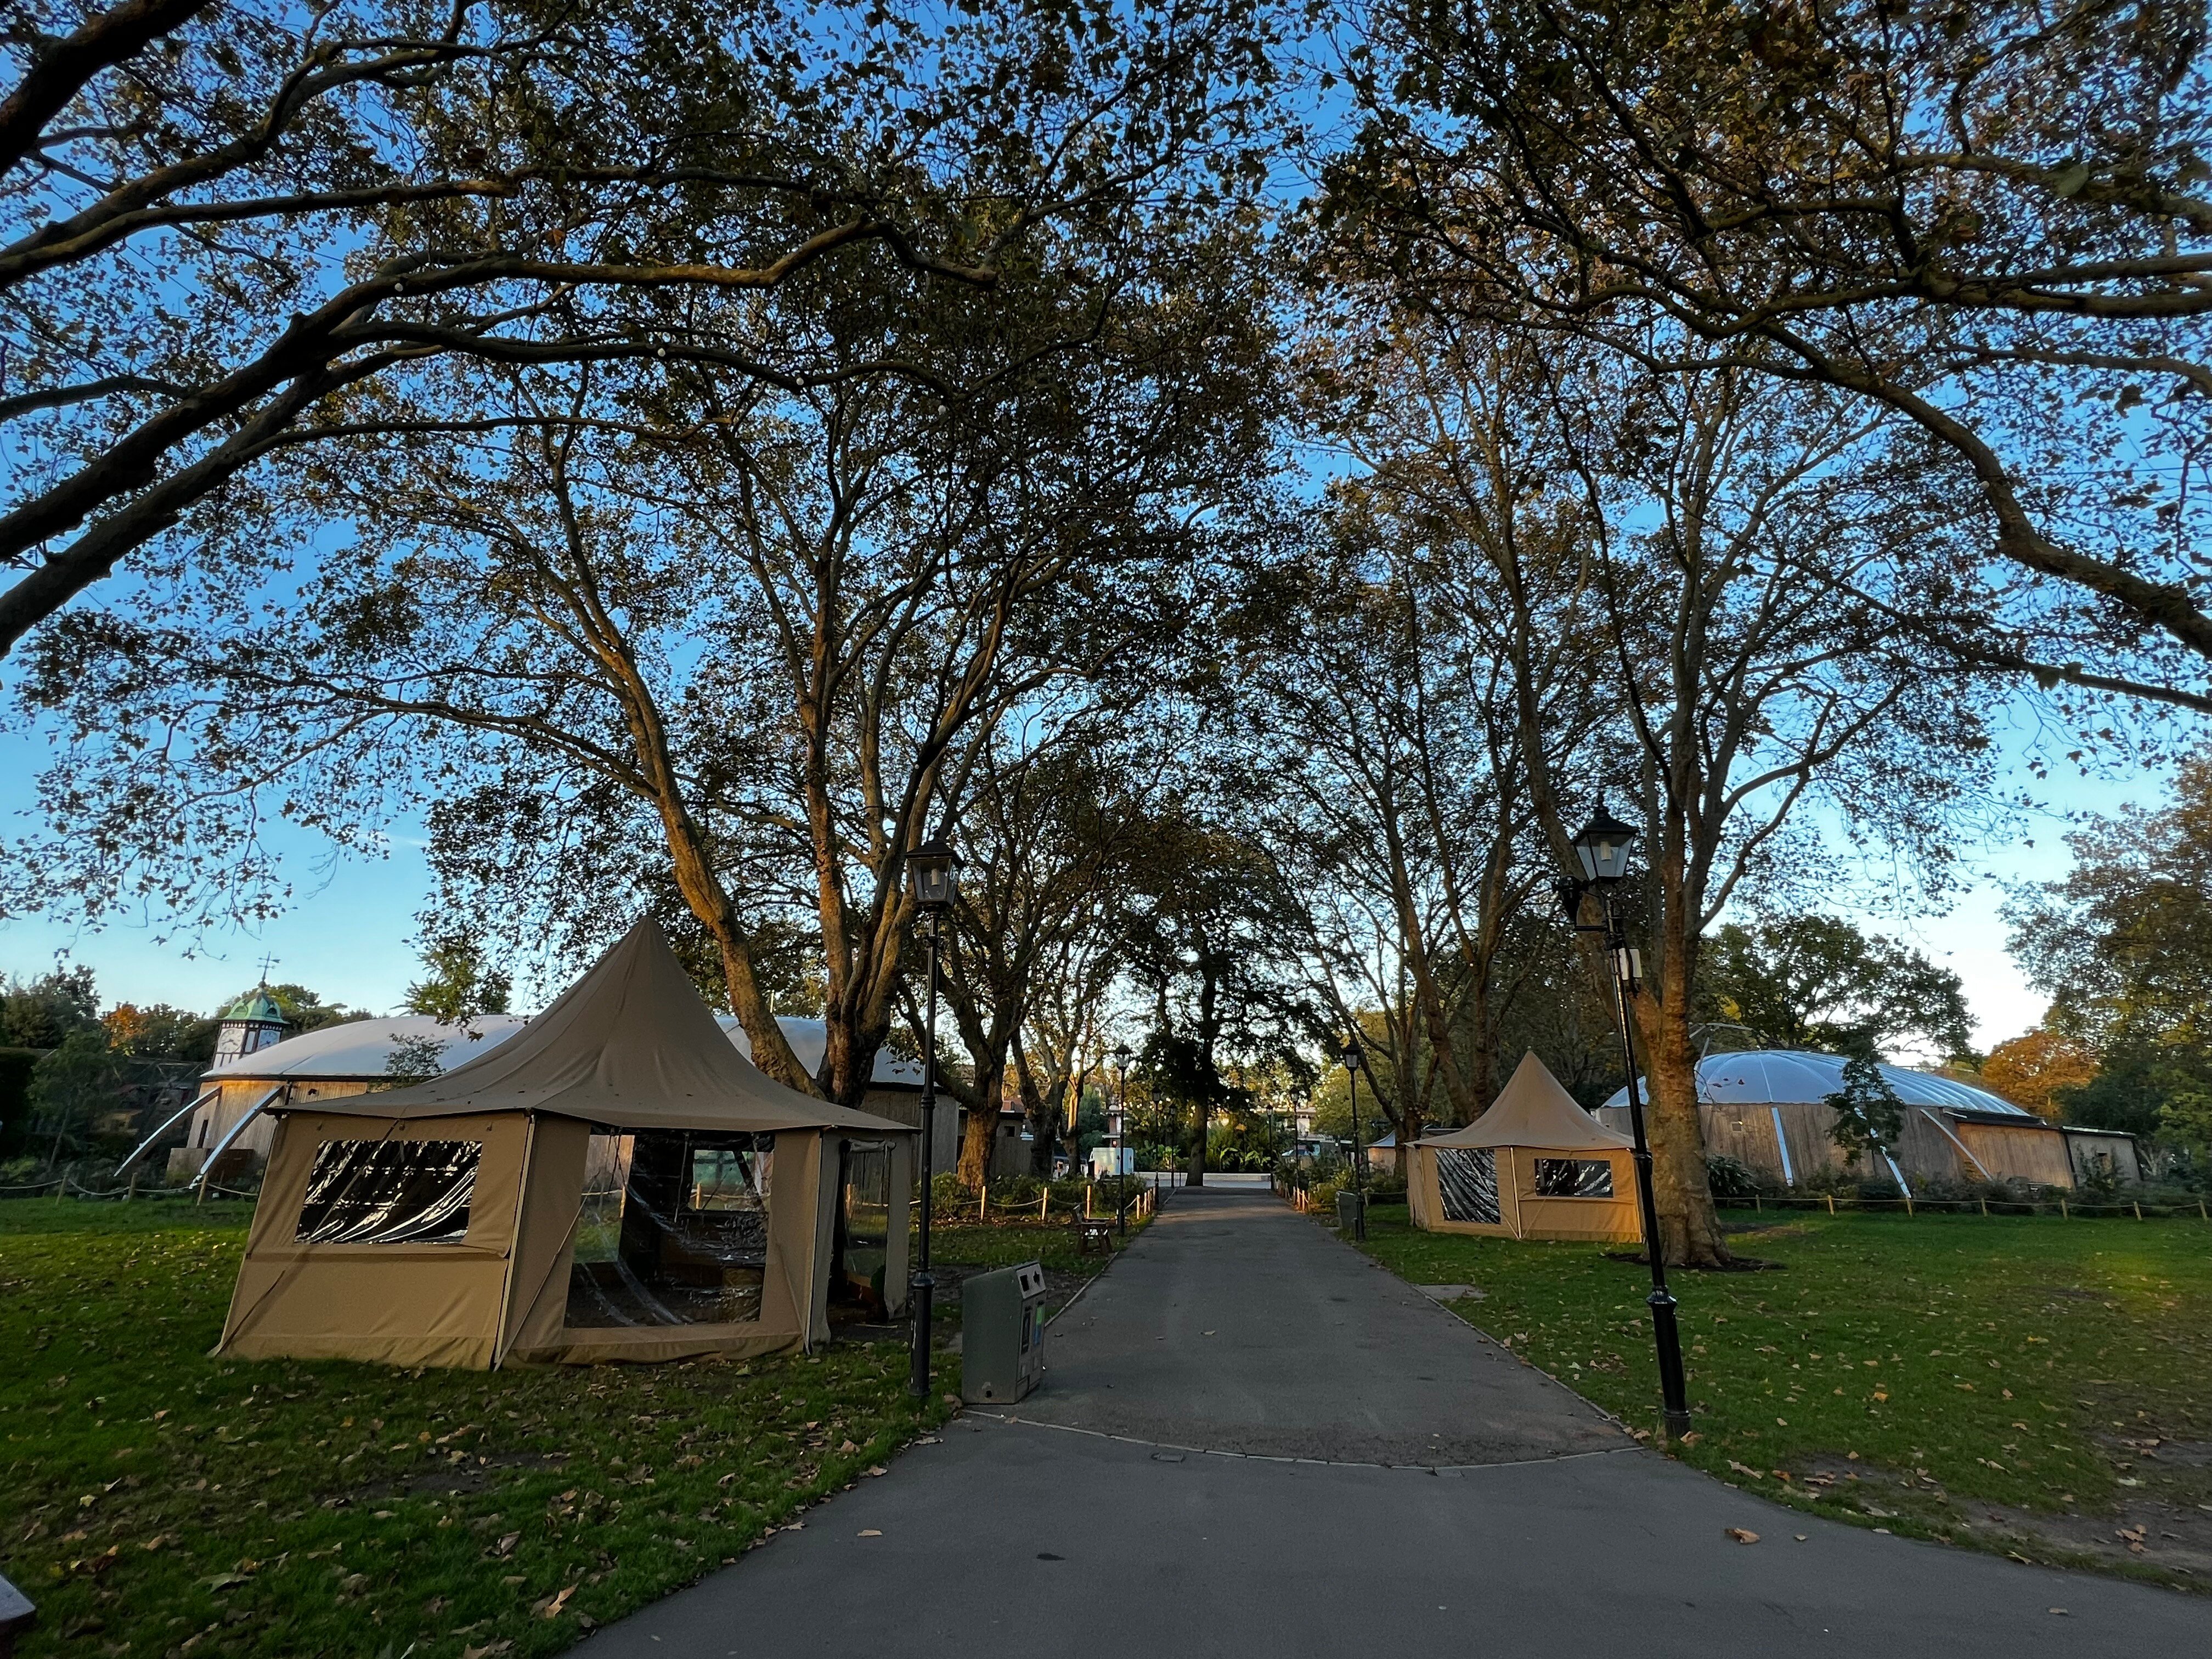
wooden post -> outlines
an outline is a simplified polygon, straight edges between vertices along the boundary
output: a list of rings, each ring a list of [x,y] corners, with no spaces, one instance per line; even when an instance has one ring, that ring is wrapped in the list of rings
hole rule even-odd
[[[1832,1216],[1836,1213],[1834,1195],[1831,1193],[1826,1195],[1828,1212]]]
[[[1912,1196],[1907,1188],[1904,1191],[1904,1201],[1909,1218],[1914,1214],[1914,1205]]]
[[[988,1181],[979,1191],[979,1210],[978,1216],[979,1224],[988,1224]]]
[[[1049,1188],[1048,1184],[1041,1188],[1040,1205],[1040,1220],[1048,1220]]]
[[[2132,1203],[2136,1218],[2139,1221],[2143,1219],[2139,1200]]]
[[[1988,1204],[1986,1196],[1983,1195],[1980,1199],[1980,1207],[1981,1214],[1985,1218],[1989,1215]]]
[[[2061,1208],[2062,1218],[2069,1218],[2069,1213],[2066,1199],[2062,1195],[2059,1200]]]

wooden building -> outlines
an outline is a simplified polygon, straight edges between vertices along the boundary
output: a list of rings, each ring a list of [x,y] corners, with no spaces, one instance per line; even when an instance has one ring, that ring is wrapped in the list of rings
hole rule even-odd
[[[2124,1133],[2055,1125],[1984,1090],[1949,1077],[1883,1065],[1880,1069],[1904,1106],[1898,1140],[1858,1173],[1877,1178],[1886,1174],[1905,1187],[1932,1178],[2001,1182],[2015,1180],[2069,1188],[2105,1173],[2123,1182],[2141,1180],[2141,1161],[2133,1139]],[[1708,1154],[1726,1156],[1795,1186],[1825,1170],[1840,1174],[1844,1160],[1830,1133],[1837,1116],[1824,1097],[1841,1091],[1844,1056],[1800,1051],[1762,1050],[1708,1055],[1697,1068],[1701,1125]],[[1626,1133],[1629,1119],[1625,1089],[1597,1109],[1599,1121]]]

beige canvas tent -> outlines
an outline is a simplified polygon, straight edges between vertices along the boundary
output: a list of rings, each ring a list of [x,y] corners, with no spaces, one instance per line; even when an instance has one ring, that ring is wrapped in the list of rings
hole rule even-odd
[[[902,1305],[914,1132],[903,1125],[809,1097],[775,1083],[738,1053],[717,1025],[654,923],[639,922],[589,973],[519,1033],[455,1070],[412,1088],[280,1106],[269,1166],[219,1352],[250,1357],[336,1358],[484,1368],[511,1361],[662,1360],[711,1352],[743,1356],[826,1340],[832,1293],[852,1292],[890,1312]]]
[[[1487,1111],[1465,1128],[1420,1139],[1413,1146],[1408,1197],[1413,1221],[1421,1229],[1534,1239],[1641,1242],[1630,1140],[1601,1126],[1570,1097],[1533,1053],[1528,1053]]]

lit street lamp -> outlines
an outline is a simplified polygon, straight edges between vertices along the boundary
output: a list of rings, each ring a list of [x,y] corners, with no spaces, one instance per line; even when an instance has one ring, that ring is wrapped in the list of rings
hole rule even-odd
[[[1119,1231],[1126,1237],[1127,1229],[1127,1072],[1132,1052],[1126,1044],[1119,1044],[1111,1051],[1117,1072],[1117,1101],[1116,1127],[1117,1146],[1116,1169],[1117,1217]]]
[[[913,1325],[909,1392],[915,1400],[927,1400],[930,1390],[933,1295],[935,1282],[930,1265],[936,1077],[934,1030],[939,982],[939,949],[942,917],[951,907],[957,890],[957,860],[941,834],[913,848],[906,856],[910,897],[928,921],[925,1037],[921,1107],[921,1194],[916,1264],[909,1278]]]
[[[1357,1097],[1357,1080],[1364,1059],[1357,1032],[1346,1039],[1340,1056],[1346,1071],[1352,1118],[1352,1169],[1354,1198],[1352,1235],[1355,1241],[1364,1242],[1366,1238],[1363,1165],[1364,1162]]]
[[[1618,885],[1626,877],[1630,854],[1641,830],[1612,817],[1601,799],[1592,820],[1571,842],[1583,872],[1583,880],[1562,879],[1556,887],[1564,907],[1577,931],[1602,931],[1616,993],[1614,999],[1626,1069],[1626,1090],[1633,1135],[1633,1154],[1642,1224],[1653,1288],[1647,1300],[1652,1314],[1666,1431],[1677,1439],[1691,1429],[1676,1314],[1677,1305],[1668,1287],[1632,1033],[1632,1000],[1638,986],[1640,960],[1628,946],[1614,900]],[[1599,928],[1587,928],[1580,919],[1585,896],[1596,898],[1604,919]]]

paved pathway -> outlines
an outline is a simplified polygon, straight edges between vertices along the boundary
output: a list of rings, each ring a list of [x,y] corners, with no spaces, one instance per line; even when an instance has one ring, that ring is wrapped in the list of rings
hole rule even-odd
[[[1454,1655],[1771,1656],[1786,1653],[2087,1656],[2212,1652],[2212,1602],[2112,1580],[2053,1571],[1823,1522],[1762,1502],[1638,1449],[1594,1409],[1267,1196],[1187,1192],[1051,1330],[1047,1387],[1005,1419],[970,1415],[732,1568],[590,1638],[580,1659],[806,1653],[1038,1659],[1097,1655],[1343,1656],[1429,1649]],[[1762,1535],[1748,1547],[1725,1537],[1731,1526]]]

